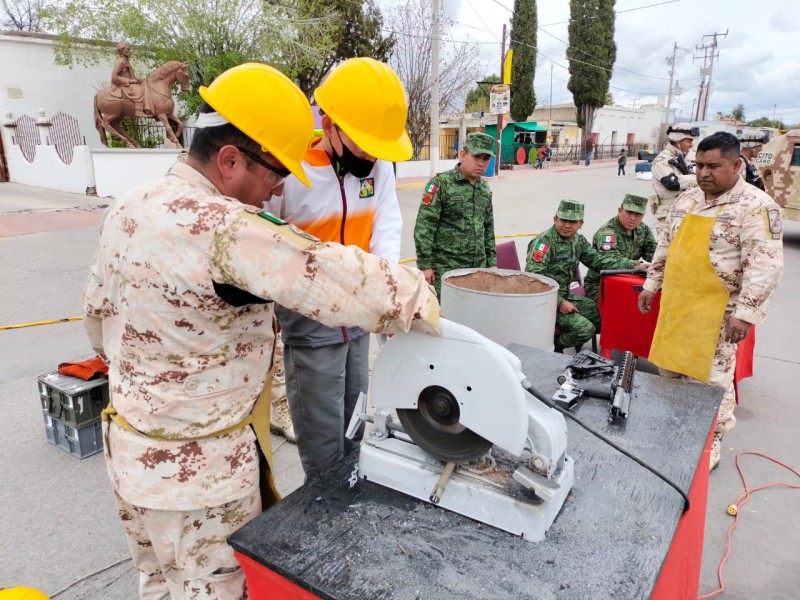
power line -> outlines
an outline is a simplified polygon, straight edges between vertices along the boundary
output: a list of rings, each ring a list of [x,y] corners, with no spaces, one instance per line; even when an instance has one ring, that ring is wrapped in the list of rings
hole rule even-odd
[[[680,1],[681,0],[665,0],[665,1],[654,4],[628,9],[620,10],[615,11],[615,14],[619,14],[629,12],[655,7]],[[570,21],[564,21],[562,22],[558,22],[546,24],[540,27],[546,27],[555,25],[568,24]]]

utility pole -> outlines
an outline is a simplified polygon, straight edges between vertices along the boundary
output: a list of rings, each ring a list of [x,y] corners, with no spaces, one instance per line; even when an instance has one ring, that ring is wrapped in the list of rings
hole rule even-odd
[[[673,78],[675,71],[676,54],[678,47],[675,41],[673,49],[672,57],[667,59],[667,62],[670,67],[669,74],[669,86],[666,107],[666,121],[670,122],[670,111],[672,98],[673,86]]]
[[[501,141],[502,123],[504,115],[499,113],[497,116],[497,153],[495,161],[495,175],[499,174],[500,163],[501,159]],[[501,84],[503,81],[505,56],[506,30],[506,23],[503,24],[500,60],[500,76]],[[438,2],[438,0],[433,1]]]
[[[701,109],[703,105],[703,95],[705,91],[705,84],[707,72],[707,46],[696,46],[696,50],[703,50],[703,66],[700,70],[701,79],[699,88],[695,114],[694,115],[695,122],[700,120]],[[693,57],[694,60],[699,59],[698,55]]]
[[[713,73],[714,59],[720,57],[717,48],[717,36],[726,37],[728,33],[728,29],[724,34],[713,33],[702,37],[712,37],[713,39],[711,46],[710,65],[709,67],[708,82],[706,89],[705,100],[703,110],[703,119],[705,120],[707,112],[709,99],[711,92],[712,81]]]
[[[552,131],[552,92],[553,70],[553,65],[551,62],[550,77],[550,87],[549,108],[548,131],[549,137],[553,138]]]
[[[439,108],[440,92],[439,69],[440,4],[439,0],[432,0],[433,23],[432,24],[432,54],[431,77],[432,81],[431,98],[430,131],[429,154],[431,171],[430,172],[431,177],[435,176],[438,172],[439,152]]]
[[[717,36],[726,37],[728,33],[727,29],[724,34],[716,33],[704,35],[703,38],[709,37],[713,38],[711,45],[696,46],[696,50],[703,50],[703,67],[700,72],[701,76],[700,90],[698,95],[696,115],[696,120],[704,121],[707,117],[708,101],[711,91],[711,84],[712,80],[714,59],[718,58],[717,41]],[[699,57],[695,55],[694,59],[697,60]]]

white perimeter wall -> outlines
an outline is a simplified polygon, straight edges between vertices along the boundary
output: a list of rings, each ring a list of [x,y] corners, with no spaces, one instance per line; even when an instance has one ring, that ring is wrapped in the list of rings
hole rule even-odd
[[[8,146],[8,138],[4,135],[4,141],[6,152],[6,158],[12,182],[67,192],[82,194],[86,194],[89,189],[94,187],[94,177],[91,152],[87,146],[74,146],[72,163],[68,165],[64,164],[56,152],[55,147],[47,145],[37,145],[34,162],[30,163],[24,158],[18,146]]]
[[[10,111],[15,119],[25,113],[37,119],[39,109],[45,109],[47,117],[52,117],[57,111],[62,111],[78,119],[81,133],[90,149],[102,147],[99,135],[94,128],[93,99],[97,89],[110,84],[111,71],[116,58],[115,48],[109,48],[108,57],[95,66],[74,65],[70,67],[55,64],[51,39],[0,34],[0,118]]]
[[[409,161],[396,164],[396,178],[421,178],[430,177],[431,173],[430,161],[427,160],[423,161]],[[454,168],[458,161],[454,159],[452,160],[440,160],[438,164],[438,172],[440,172]]]
[[[141,184],[163,176],[175,162],[180,150],[154,149],[105,149],[92,151],[95,181],[97,195],[101,197],[113,196],[118,197],[127,191]]]

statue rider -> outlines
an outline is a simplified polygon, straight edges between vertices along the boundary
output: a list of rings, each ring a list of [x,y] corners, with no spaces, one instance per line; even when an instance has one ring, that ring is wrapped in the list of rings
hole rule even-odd
[[[130,49],[128,44],[121,43],[116,46],[119,57],[114,66],[111,78],[111,94],[116,97],[125,98],[135,105],[136,116],[154,117],[153,104],[149,92],[149,88],[143,80],[137,78],[130,62]]]

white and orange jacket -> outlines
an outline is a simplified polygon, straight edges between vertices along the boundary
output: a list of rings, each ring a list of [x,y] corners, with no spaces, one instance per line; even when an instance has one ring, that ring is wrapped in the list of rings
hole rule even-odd
[[[341,180],[337,175],[326,152],[315,147],[319,140],[314,140],[307,152],[302,166],[311,183],[311,189],[304,186],[297,178],[290,176],[285,181],[283,195],[274,197],[263,205],[267,211],[291,223],[322,240],[355,246],[393,262],[400,261],[402,218],[396,193],[394,172],[391,162],[378,160],[368,176],[360,179],[348,173]],[[283,341],[287,345],[315,347],[344,342],[364,334],[363,330],[356,328],[331,328],[279,306],[275,310],[280,321]]]

